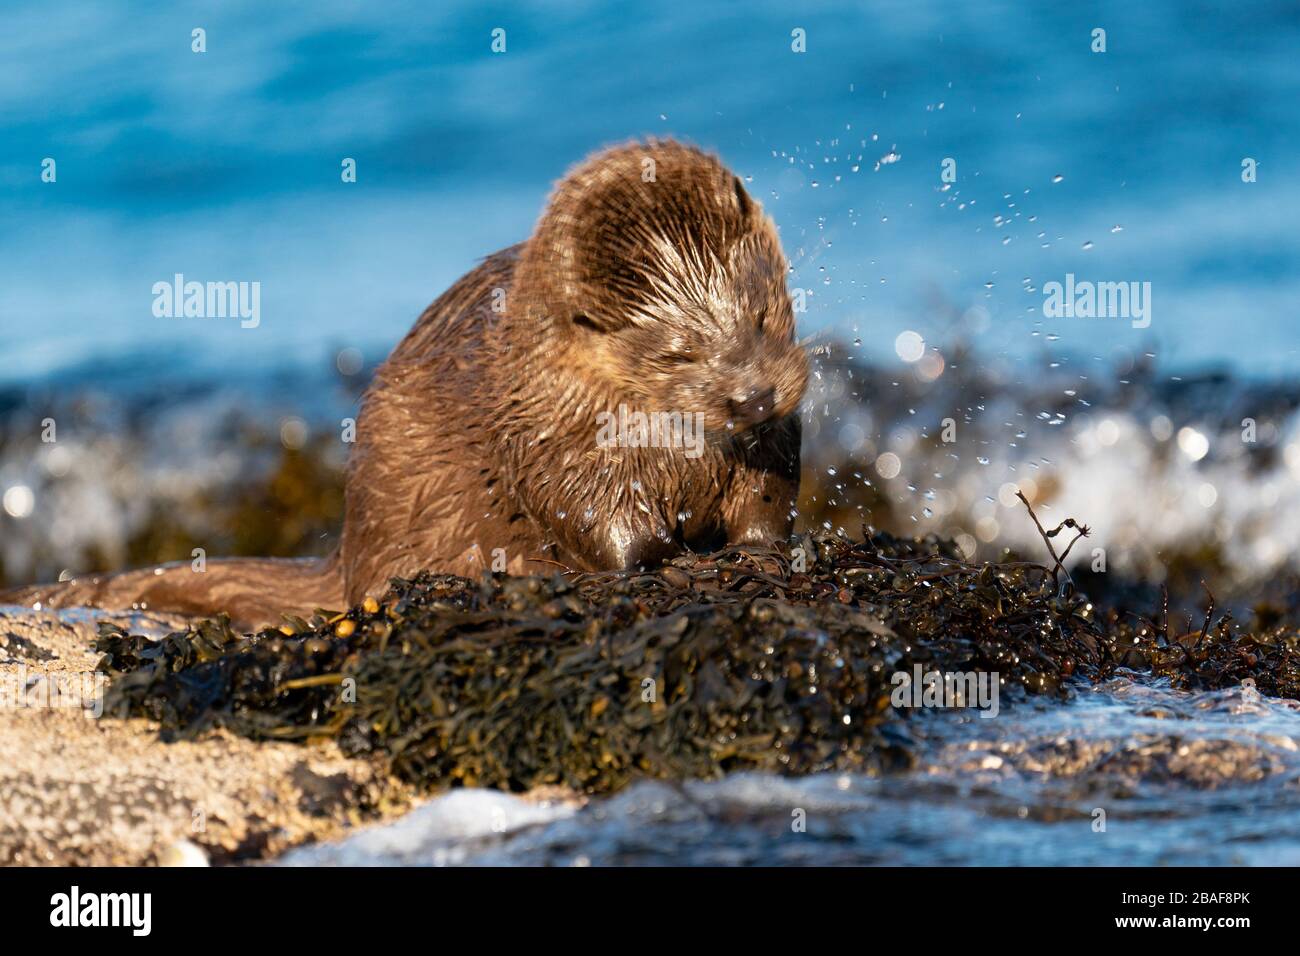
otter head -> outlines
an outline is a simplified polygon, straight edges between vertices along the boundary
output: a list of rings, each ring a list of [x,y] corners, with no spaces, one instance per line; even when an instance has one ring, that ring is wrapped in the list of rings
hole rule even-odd
[[[570,173],[559,185],[521,257],[513,294],[523,298],[529,321],[546,324],[550,341],[576,379],[599,383],[612,401],[644,412],[702,413],[706,431],[722,438],[792,413],[802,399],[808,375],[806,355],[796,342],[792,307],[785,280],[787,265],[772,222],[716,158],[670,141],[621,146],[598,154]]]

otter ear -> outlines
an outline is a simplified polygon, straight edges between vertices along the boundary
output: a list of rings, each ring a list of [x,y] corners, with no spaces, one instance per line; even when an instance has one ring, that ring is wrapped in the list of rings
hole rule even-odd
[[[752,200],[748,195],[739,177],[733,176],[733,187],[739,211],[742,218],[747,222],[752,218],[754,210],[754,205]]]

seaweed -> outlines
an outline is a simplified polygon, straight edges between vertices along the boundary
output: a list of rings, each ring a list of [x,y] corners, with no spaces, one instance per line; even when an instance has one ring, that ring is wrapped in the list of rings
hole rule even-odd
[[[1054,566],[1021,561],[970,563],[945,541],[868,534],[859,542],[840,534],[805,536],[772,547],[732,546],[712,554],[682,556],[654,571],[579,573],[524,577],[485,574],[481,581],[423,572],[342,613],[328,611],[243,636],[220,617],[156,641],[104,624],[98,643],[102,670],[113,675],[105,712],[156,719],[166,739],[191,738],[215,726],[262,739],[334,738],[347,753],[383,760],[398,777],[421,786],[478,785],[518,791],[552,783],[591,793],[617,790],[635,777],[709,778],[744,769],[800,774],[831,770],[879,773],[911,764],[909,710],[890,706],[894,675],[914,669],[997,674],[1001,693],[1067,695],[1072,681],[1102,680],[1125,668],[1194,688],[1226,687],[1252,677],[1262,692],[1300,698],[1300,659],[1294,627],[1240,635],[1226,614],[1215,623],[1212,597],[1201,628],[1171,637],[1168,624],[1113,608],[1102,611],[1060,577],[1061,564],[1043,531]]]

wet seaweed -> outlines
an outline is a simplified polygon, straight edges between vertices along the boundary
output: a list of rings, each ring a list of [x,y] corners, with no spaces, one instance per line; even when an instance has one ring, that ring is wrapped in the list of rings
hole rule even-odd
[[[734,546],[713,554],[684,556],[654,571],[462,578],[428,573],[392,581],[389,592],[341,613],[326,611],[254,634],[238,634],[220,617],[156,641],[106,625],[100,632],[101,669],[113,676],[106,712],[155,719],[168,739],[190,738],[216,726],[265,739],[333,738],[351,755],[373,755],[403,779],[425,786],[479,785],[518,790],[556,783],[589,793],[616,790],[635,777],[706,778],[746,769],[798,774],[830,770],[876,773],[910,764],[908,710],[890,706],[894,675],[914,669],[998,674],[1002,694],[1068,694],[1071,681],[1104,679],[1125,668],[1194,688],[1225,687],[1252,678],[1261,692],[1300,698],[1300,659],[1294,627],[1240,634],[1226,614],[1215,622],[1212,600],[1202,627],[1173,635],[1167,622],[1114,609],[1101,611],[1060,576],[1061,563],[971,563],[935,537],[910,541],[879,533],[856,542],[842,535],[809,536],[772,548]]]

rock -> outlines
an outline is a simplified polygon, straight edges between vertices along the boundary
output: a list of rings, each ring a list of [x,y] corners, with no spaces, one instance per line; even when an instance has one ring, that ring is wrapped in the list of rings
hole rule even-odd
[[[344,836],[360,823],[396,815],[409,805],[410,793],[365,760],[346,758],[333,743],[255,742],[218,731],[189,742],[164,743],[151,720],[96,720],[105,683],[95,670],[99,655],[92,650],[99,621],[108,620],[157,636],[184,625],[182,619],[154,614],[114,614],[77,608],[57,612],[0,607],[0,787],[0,865],[188,865],[221,864],[267,858],[296,845]]]

